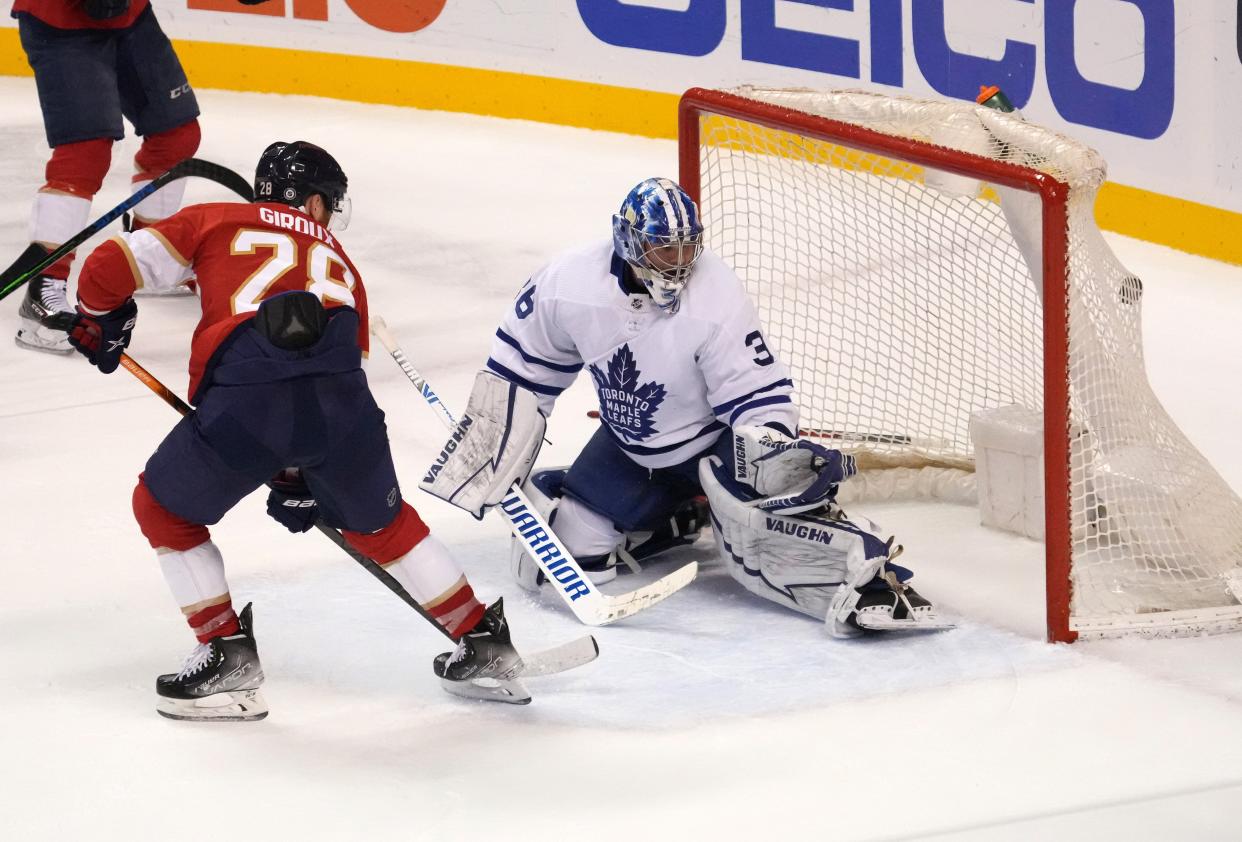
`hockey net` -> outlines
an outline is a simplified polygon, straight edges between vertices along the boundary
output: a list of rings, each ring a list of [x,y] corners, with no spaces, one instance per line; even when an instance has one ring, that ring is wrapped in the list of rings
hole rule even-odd
[[[1242,611],[1232,589],[1242,558],[1242,502],[1172,422],[1146,381],[1141,339],[1141,282],[1117,261],[1093,221],[1094,202],[1106,165],[1093,149],[1011,115],[968,103],[919,101],[870,93],[748,88],[728,92],[694,89],[682,96],[681,184],[700,201],[709,246],[737,271],[758,305],[768,343],[792,368],[804,434],[826,437],[873,464],[973,471],[974,455],[968,428],[972,412],[1015,404],[1044,414],[1048,637],[1065,642],[1081,635],[1215,630],[1239,627]]]

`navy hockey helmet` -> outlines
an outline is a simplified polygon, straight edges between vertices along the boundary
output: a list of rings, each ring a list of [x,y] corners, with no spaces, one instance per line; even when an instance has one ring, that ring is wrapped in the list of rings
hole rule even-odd
[[[613,220],[614,247],[618,255],[633,267],[635,274],[648,288],[656,305],[662,309],[675,311],[681,293],[701,253],[703,230],[696,204],[675,182],[665,178],[650,178],[641,182],[630,191]]]
[[[328,226],[334,230],[344,230],[348,224],[351,207],[347,194],[348,180],[340,165],[330,154],[320,147],[305,141],[284,142],[278,141],[269,145],[262,154],[256,168],[254,191],[256,201],[278,202],[295,207],[303,207],[309,196],[319,194],[333,215]]]

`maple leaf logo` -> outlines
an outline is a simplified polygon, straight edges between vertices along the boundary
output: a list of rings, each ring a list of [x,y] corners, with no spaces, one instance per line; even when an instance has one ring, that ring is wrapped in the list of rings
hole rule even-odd
[[[655,434],[654,414],[667,395],[664,385],[651,381],[639,385],[640,373],[627,343],[619,348],[608,362],[605,371],[593,363],[588,367],[597,387],[602,418],[614,433],[628,440],[642,441]]]

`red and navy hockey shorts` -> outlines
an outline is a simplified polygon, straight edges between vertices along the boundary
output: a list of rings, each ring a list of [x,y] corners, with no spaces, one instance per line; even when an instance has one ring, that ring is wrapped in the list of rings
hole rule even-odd
[[[200,114],[196,99],[172,46],[149,7],[129,27],[117,30],[101,29],[66,30],[50,26],[26,13],[18,14],[20,39],[35,77],[48,143],[52,147],[93,139],[120,139],[124,137],[123,116],[140,136],[162,133],[189,122]]]

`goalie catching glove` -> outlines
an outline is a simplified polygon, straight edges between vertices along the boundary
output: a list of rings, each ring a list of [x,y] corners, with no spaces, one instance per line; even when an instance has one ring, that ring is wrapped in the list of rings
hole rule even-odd
[[[754,493],[748,503],[764,511],[788,515],[814,510],[834,501],[839,483],[856,474],[855,457],[805,439],[794,439],[775,429],[767,427],[741,426],[733,430],[734,442],[735,480]]]
[[[535,394],[488,371],[479,371],[465,413],[420,484],[421,489],[469,512],[480,520],[487,508],[499,504],[512,486],[524,482],[541,448],[547,418],[538,410],[538,400]]]

